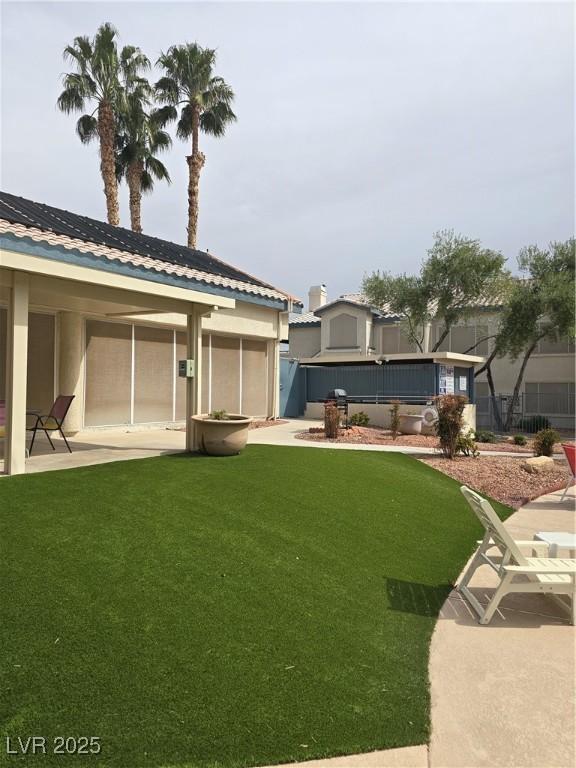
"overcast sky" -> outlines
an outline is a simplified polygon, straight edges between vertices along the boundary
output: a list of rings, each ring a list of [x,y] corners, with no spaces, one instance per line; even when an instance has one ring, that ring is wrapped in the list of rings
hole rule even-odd
[[[570,237],[574,228],[574,75],[573,6],[569,3],[305,3],[48,3],[2,2],[2,187],[5,191],[104,220],[106,214],[96,146],[83,147],[74,133],[75,117],[62,115],[55,108],[63,70],[62,49],[78,34],[92,35],[101,22],[110,21],[120,30],[121,42],[139,45],[152,60],[173,43],[192,41],[218,49],[217,71],[235,89],[238,121],[223,139],[201,138],[207,161],[202,174],[198,246],[304,299],[310,284],[325,282],[331,297],[358,289],[364,273],[374,270],[416,271],[437,229],[453,228],[505,253],[513,267],[520,246]],[[143,203],[144,232],[178,242],[186,242],[187,146],[176,139],[166,161],[174,183],[160,186]],[[123,226],[129,226],[125,188],[121,189]]]

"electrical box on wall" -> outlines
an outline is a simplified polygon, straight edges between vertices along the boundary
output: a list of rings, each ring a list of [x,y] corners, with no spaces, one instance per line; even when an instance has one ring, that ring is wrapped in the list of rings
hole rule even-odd
[[[179,360],[179,376],[187,378],[193,378],[195,374],[195,361],[192,359]]]

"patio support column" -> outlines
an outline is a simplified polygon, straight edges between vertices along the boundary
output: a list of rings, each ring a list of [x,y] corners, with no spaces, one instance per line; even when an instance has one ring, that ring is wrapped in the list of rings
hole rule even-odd
[[[195,365],[194,376],[186,379],[186,451],[191,452],[197,450],[196,429],[191,417],[201,412],[202,366],[202,308],[195,308],[192,313],[187,316],[187,359],[194,360]]]
[[[75,396],[64,423],[66,435],[72,434],[81,430],[83,426],[84,355],[83,342],[83,321],[80,312],[60,312],[59,321],[59,390],[58,394],[71,395]]]
[[[6,374],[5,472],[10,475],[25,473],[26,431],[26,411],[28,344],[29,275],[15,271],[13,275],[7,317]]]

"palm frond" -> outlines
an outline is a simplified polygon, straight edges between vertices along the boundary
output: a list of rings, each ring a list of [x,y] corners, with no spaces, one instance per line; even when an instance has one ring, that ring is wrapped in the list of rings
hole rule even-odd
[[[168,170],[164,164],[157,158],[150,156],[145,160],[145,172],[149,173],[154,179],[161,181],[165,181],[169,184],[171,183],[171,179]]]
[[[154,180],[150,173],[144,170],[140,177],[140,187],[142,194],[148,194],[152,192],[154,187]]]
[[[192,130],[192,119],[193,109],[192,105],[188,103],[182,108],[180,118],[177,123],[176,134],[178,138],[186,140],[191,136]]]
[[[152,154],[168,150],[172,144],[171,136],[166,132],[161,130],[151,130],[149,143]]]
[[[224,136],[227,125],[233,122],[237,119],[235,114],[229,106],[224,101],[216,104],[209,109],[204,111],[200,117],[200,127],[203,132],[216,137]]]
[[[78,119],[76,126],[76,131],[82,143],[88,143],[98,137],[98,121],[94,116],[85,114]]]
[[[159,128],[163,128],[170,122],[176,120],[178,115],[175,107],[171,105],[167,105],[154,109],[150,114],[150,120],[153,125]]]
[[[157,81],[155,85],[155,92],[158,99],[161,103],[172,105],[176,105],[178,102],[180,93],[177,81],[173,78],[168,76],[164,76]]]

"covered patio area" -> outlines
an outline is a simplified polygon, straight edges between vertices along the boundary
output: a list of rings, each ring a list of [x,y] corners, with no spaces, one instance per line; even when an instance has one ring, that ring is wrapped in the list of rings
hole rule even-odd
[[[50,436],[72,437],[71,451],[93,456],[97,446],[126,452],[125,440],[131,439],[133,451],[164,451],[166,436],[150,445],[142,430],[187,426],[185,441],[181,432],[175,440],[176,450],[194,450],[196,446],[192,415],[219,410],[262,418],[277,417],[279,405],[279,346],[286,336],[288,313],[302,306],[297,299],[207,253],[1,192],[0,197],[0,458],[4,474],[20,474],[45,461],[68,464],[69,458],[59,458],[61,441],[56,440],[54,452],[42,430],[47,424],[58,427]],[[102,430],[124,433],[135,429],[138,435],[112,443]],[[32,434],[29,428],[35,424],[40,427],[31,450]],[[54,456],[42,456],[47,445]],[[44,447],[36,441],[42,435]]]
[[[185,346],[183,351],[189,363],[187,376],[180,383],[187,434],[179,433],[172,450],[193,450],[195,446],[194,428],[190,416],[201,411],[202,359],[202,338],[201,319],[222,308],[235,308],[234,298],[218,297],[216,306],[214,295],[75,265],[57,263],[34,256],[1,251],[0,256],[0,299],[4,305],[1,351],[5,376],[1,396],[3,416],[0,435],[4,458],[1,470],[6,474],[19,474],[47,464],[46,451],[52,454],[49,461],[55,466],[79,465],[79,454],[90,464],[89,453],[106,450],[113,456],[126,450],[125,442],[98,430],[88,435],[83,432],[86,388],[85,366],[86,334],[85,316],[89,316],[97,322],[136,318],[143,323],[152,321],[169,322],[177,316],[186,318]],[[53,393],[75,395],[63,428],[71,437],[72,457],[56,436],[54,452],[40,431],[32,457],[26,459],[30,440],[30,408],[48,414]],[[41,334],[30,335],[31,325],[41,314],[58,327],[54,338],[54,350],[44,350]],[[170,443],[164,445],[162,440],[142,440],[147,432],[138,432],[133,435],[131,450],[136,451],[135,456],[150,455],[169,449]],[[119,395],[128,372],[119,365],[106,379],[117,382],[118,392],[103,390],[94,397],[106,403]],[[101,356],[101,365],[115,365],[112,342],[101,344],[109,351],[108,361]],[[46,364],[52,352],[55,362],[53,368]],[[154,379],[143,379],[154,390]],[[170,368],[177,365],[177,360],[169,360]],[[134,345],[133,337],[126,342]]]

